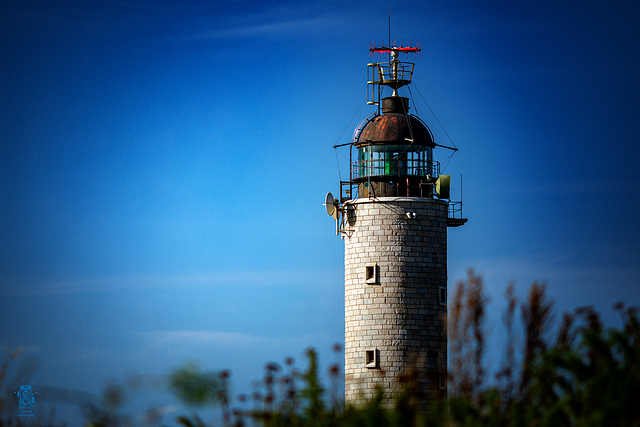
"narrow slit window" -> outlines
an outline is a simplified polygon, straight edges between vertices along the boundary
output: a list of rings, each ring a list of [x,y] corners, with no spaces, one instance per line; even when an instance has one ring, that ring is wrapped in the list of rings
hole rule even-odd
[[[438,289],[438,301],[439,305],[447,305],[447,288],[441,285]]]
[[[379,364],[379,354],[377,349],[373,348],[369,349],[365,349],[365,366],[370,369],[374,369],[378,368]]]
[[[447,377],[445,373],[440,373],[438,382],[439,388],[443,390],[446,389],[447,385]]]
[[[378,283],[378,268],[376,263],[370,263],[372,264],[367,264],[365,268],[365,279],[368,284]]]
[[[366,280],[369,281],[374,279],[375,275],[375,266],[373,265],[367,265],[366,268]]]

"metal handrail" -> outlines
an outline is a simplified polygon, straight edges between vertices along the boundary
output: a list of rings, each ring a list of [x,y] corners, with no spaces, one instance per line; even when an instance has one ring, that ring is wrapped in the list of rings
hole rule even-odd
[[[451,218],[458,219],[462,219],[462,202],[460,201],[450,201],[448,207],[448,217]]]
[[[397,160],[373,159],[367,160],[360,160],[353,162],[351,172],[353,177],[360,178],[371,176],[397,175],[422,176],[430,176],[434,178],[438,177],[440,173],[440,163],[437,161],[425,161],[417,159]]]
[[[393,81],[404,80],[411,82],[414,67],[413,63],[402,62],[398,61],[391,61],[393,62],[379,63],[378,64],[379,69],[378,73],[382,83]]]

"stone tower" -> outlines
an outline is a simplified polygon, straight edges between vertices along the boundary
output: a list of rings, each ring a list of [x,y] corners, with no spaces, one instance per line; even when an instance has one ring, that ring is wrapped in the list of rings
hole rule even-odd
[[[350,181],[342,181],[339,200],[327,195],[327,211],[338,221],[337,230],[345,241],[345,403],[360,406],[373,397],[378,387],[385,391],[385,404],[391,405],[394,397],[406,387],[412,387],[424,410],[434,398],[446,395],[447,359],[447,227],[462,225],[467,220],[461,218],[461,205],[449,201],[449,175],[439,175],[439,163],[433,159],[433,150],[437,146],[427,125],[417,117],[409,113],[409,99],[398,95],[398,89],[411,83],[413,64],[397,60],[400,53],[418,52],[420,48],[384,48],[371,50],[391,53],[389,62],[369,64],[370,104],[378,105],[378,112],[357,128],[352,142],[338,146],[349,146],[350,153],[357,152],[357,160],[351,160]],[[380,99],[383,86],[393,89],[391,96]]]

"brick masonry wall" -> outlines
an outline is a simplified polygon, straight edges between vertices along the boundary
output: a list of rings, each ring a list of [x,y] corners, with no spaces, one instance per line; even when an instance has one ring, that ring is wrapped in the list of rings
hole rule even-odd
[[[403,375],[412,372],[416,381],[416,388],[424,409],[432,398],[446,394],[446,369],[447,357],[446,306],[439,302],[439,287],[447,287],[447,203],[432,199],[380,198],[375,200],[361,199],[346,203],[347,213],[345,244],[345,397],[347,404],[362,405],[374,395],[376,387],[381,386],[386,393],[384,403],[388,406],[392,404],[394,395],[403,389]],[[378,364],[365,365],[367,351],[375,350],[378,357]],[[368,278],[375,269],[376,279]],[[407,214],[414,214],[415,218],[409,218]]]

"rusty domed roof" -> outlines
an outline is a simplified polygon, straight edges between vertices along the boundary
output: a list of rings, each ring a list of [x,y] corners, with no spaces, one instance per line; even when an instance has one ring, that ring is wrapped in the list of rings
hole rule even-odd
[[[383,114],[375,117],[366,124],[361,131],[355,146],[360,146],[373,143],[402,144],[408,144],[409,140],[413,140],[413,144],[435,147],[431,133],[424,123],[416,117],[408,114],[408,102],[407,98],[396,96],[383,98]]]

